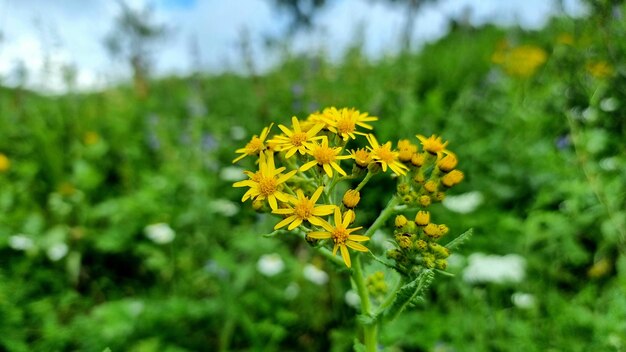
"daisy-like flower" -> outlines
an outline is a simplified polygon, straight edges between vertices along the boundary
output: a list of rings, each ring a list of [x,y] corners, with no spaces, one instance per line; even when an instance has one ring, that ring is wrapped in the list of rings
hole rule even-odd
[[[391,147],[392,145],[390,141],[382,145],[379,144],[374,135],[368,134],[366,137],[371,147],[367,147],[370,149],[373,160],[381,164],[381,166],[384,172],[386,172],[388,167],[397,174],[400,175],[405,175],[408,168],[398,160],[398,152],[392,150]]]
[[[348,251],[348,247],[354,250],[364,252],[368,252],[368,248],[357,242],[367,241],[371,238],[362,235],[352,234],[352,232],[357,231],[363,227],[349,228],[348,227],[353,219],[353,217],[349,212],[344,213],[343,218],[339,208],[335,208],[334,215],[334,226],[325,221],[321,225],[325,231],[312,231],[307,234],[308,237],[316,239],[332,239],[334,243],[333,252],[332,252],[334,256],[339,248],[340,249],[341,255],[347,267],[351,267],[351,259]]]
[[[272,210],[278,209],[277,199],[285,203],[289,201],[290,197],[289,195],[281,191],[281,184],[285,182],[297,172],[297,169],[284,174],[280,174],[285,170],[284,166],[277,169],[276,170],[272,151],[268,153],[260,152],[259,171],[255,173],[246,172],[250,179],[234,183],[233,187],[250,187],[248,191],[242,196],[242,203],[251,198],[254,200],[263,200],[267,199]]]
[[[283,131],[284,135],[275,136],[270,142],[274,145],[277,151],[285,151],[286,153],[285,157],[288,158],[292,156],[297,152],[304,156],[306,148],[311,146],[313,140],[322,138],[322,136],[316,136],[317,134],[324,126],[323,124],[317,124],[313,126],[307,131],[303,131],[297,118],[293,115],[292,120],[293,131],[284,126],[279,124],[278,127]]]
[[[328,139],[324,137],[321,144],[316,142],[312,144],[310,148],[307,149],[307,153],[313,156],[315,160],[308,162],[301,166],[300,171],[305,171],[316,165],[321,166],[329,177],[333,177],[333,168],[342,175],[347,176],[346,172],[342,169],[336,161],[351,158],[348,154],[344,156],[340,155],[342,147],[333,148],[328,146]]]
[[[349,138],[355,139],[357,134],[364,135],[364,133],[356,131],[357,126],[370,130],[374,128],[366,122],[375,121],[379,119],[377,117],[369,116],[367,112],[363,113],[355,109],[343,108],[339,110],[333,107],[323,110],[323,117],[327,124],[330,131],[337,134],[346,142]]]
[[[427,138],[422,135],[415,135],[420,141],[424,150],[429,153],[433,155],[441,156],[443,154],[448,154],[451,152],[444,148],[448,145],[448,141],[443,142],[441,137],[434,134]]]
[[[359,167],[364,168],[368,166],[372,161],[372,157],[370,153],[367,149],[362,149],[360,148],[356,150],[351,150],[350,153],[351,156]]]
[[[244,148],[237,149],[235,152],[241,154],[242,154],[233,160],[233,163],[235,163],[247,156],[254,155],[259,155],[266,148],[265,141],[273,125],[273,123],[268,127],[264,128],[259,136],[255,135],[252,138],[246,145]]]
[[[319,217],[329,215],[333,212],[335,205],[322,205],[316,206],[316,203],[323,191],[323,187],[319,187],[310,198],[305,196],[302,190],[299,189],[296,191],[297,197],[290,196],[289,202],[294,207],[281,208],[273,211],[273,214],[290,215],[274,226],[274,230],[284,227],[289,223],[288,230],[292,230],[298,226],[304,221],[307,221],[313,225],[322,226],[324,220]]]

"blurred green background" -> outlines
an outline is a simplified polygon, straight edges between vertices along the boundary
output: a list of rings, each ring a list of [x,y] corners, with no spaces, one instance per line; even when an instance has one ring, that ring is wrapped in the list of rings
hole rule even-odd
[[[243,192],[230,186],[241,177],[241,167],[231,164],[235,151],[271,122],[287,124],[292,114],[302,118],[325,106],[354,107],[381,118],[374,126],[380,141],[441,133],[458,156],[466,178],[445,203],[432,210],[456,234],[474,227],[474,238],[449,261],[454,278],[439,276],[424,300],[380,333],[385,351],[626,351],[626,144],[626,5],[611,1],[589,1],[587,15],[580,18],[555,17],[541,30],[530,31],[517,27],[474,26],[452,21],[448,35],[417,50],[407,49],[375,61],[363,52],[363,39],[356,38],[340,60],[330,60],[324,52],[297,54],[285,49],[277,66],[263,73],[194,74],[186,77],[154,78],[134,65],[134,80],[89,93],[71,88],[72,76],[67,74],[67,93],[43,94],[20,85],[0,88],[0,351],[175,351],[351,351],[357,311],[351,301],[349,275],[310,251],[307,244],[294,237],[264,238],[276,221],[238,202]],[[374,217],[394,191],[392,183],[382,183],[379,190],[364,194],[365,216]],[[391,284],[395,274],[385,271],[385,279]],[[371,273],[380,269],[371,263],[366,269]]]

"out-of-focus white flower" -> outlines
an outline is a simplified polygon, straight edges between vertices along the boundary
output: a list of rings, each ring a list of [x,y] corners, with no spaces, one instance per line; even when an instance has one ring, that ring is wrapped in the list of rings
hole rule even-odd
[[[460,271],[464,266],[466,262],[466,258],[462,255],[457,253],[452,253],[447,259],[448,269],[451,271]]]
[[[361,300],[359,295],[358,294],[358,293],[353,290],[349,290],[345,293],[344,297],[345,303],[354,308],[359,308]]]
[[[268,254],[261,256],[257,263],[257,270],[262,274],[266,276],[271,277],[276,275],[283,271],[285,266],[283,261],[280,255],[276,253]]]
[[[514,305],[519,308],[522,309],[530,309],[534,307],[535,305],[535,296],[531,294],[527,293],[519,292],[517,292],[512,294],[511,299]]]
[[[324,285],[328,282],[329,278],[328,274],[324,271],[319,269],[315,266],[311,264],[307,264],[304,269],[303,272],[304,277],[311,282],[318,285]]]
[[[165,223],[157,223],[149,225],[144,228],[144,234],[152,241],[157,244],[165,244],[169,243],[173,241],[175,237],[175,233],[173,229],[169,225]]]
[[[619,107],[619,102],[616,98],[612,97],[610,97],[602,100],[601,99],[600,105],[600,109],[606,112],[611,112],[617,110]]]
[[[300,287],[297,283],[293,282],[291,282],[286,288],[284,292],[285,298],[289,300],[291,300],[295,299],[298,295],[300,291]]]
[[[377,246],[379,246],[386,250],[396,248],[394,244],[391,241],[389,235],[384,231],[380,229],[377,229],[371,237],[370,242],[371,243]]]
[[[509,282],[514,283],[521,282],[525,276],[525,268],[526,262],[524,258],[515,254],[511,254],[503,256],[495,255],[486,255],[482,253],[474,253],[468,257],[469,264],[463,272],[463,280],[469,283],[500,283]]]
[[[209,202],[209,208],[214,212],[222,215],[226,217],[231,217],[235,215],[239,212],[240,208],[238,204],[226,199],[217,199]]]
[[[53,261],[57,261],[61,259],[67,255],[69,249],[67,245],[65,243],[61,242],[53,245],[49,248],[48,247],[47,254],[48,258]]]
[[[234,182],[238,181],[243,180],[247,177],[244,173],[244,169],[239,167],[233,166],[226,166],[228,167],[223,167],[220,172],[220,178],[225,181],[230,182]]]
[[[246,136],[246,129],[241,126],[232,126],[230,130],[230,134],[232,139],[236,141],[243,140]]]
[[[24,234],[18,234],[11,236],[9,239],[9,245],[12,249],[20,251],[27,251],[32,248],[34,247],[34,242],[31,238]]]
[[[478,208],[483,202],[484,198],[481,192],[476,191],[466,193],[454,196],[448,196],[443,200],[442,204],[448,209],[454,212],[461,213],[463,214],[472,212]]]
[[[599,164],[602,169],[606,171],[614,171],[618,169],[620,164],[618,158],[616,157],[608,157],[601,160],[600,160]]]

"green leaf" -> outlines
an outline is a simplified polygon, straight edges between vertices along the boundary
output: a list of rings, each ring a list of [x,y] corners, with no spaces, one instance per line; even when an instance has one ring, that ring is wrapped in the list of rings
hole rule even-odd
[[[473,229],[471,228],[465,232],[457,237],[453,240],[448,243],[448,244],[444,246],[449,249],[456,249],[470,239],[473,234]]]
[[[385,313],[385,317],[390,321],[395,319],[409,305],[431,284],[434,277],[434,272],[431,270],[423,270],[416,279],[402,286],[398,292],[394,301]]]

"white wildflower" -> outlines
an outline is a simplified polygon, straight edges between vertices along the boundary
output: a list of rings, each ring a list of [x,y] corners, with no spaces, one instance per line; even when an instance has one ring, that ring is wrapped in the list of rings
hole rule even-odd
[[[486,255],[482,253],[474,253],[468,257],[469,264],[463,272],[463,280],[469,283],[502,283],[507,282],[514,283],[521,282],[525,276],[525,268],[526,262],[524,258],[515,254],[511,254],[503,256],[493,255]]]
[[[245,129],[241,126],[236,125],[231,127],[230,132],[231,138],[236,141],[238,141],[243,140],[246,136],[247,134]]]
[[[217,199],[209,202],[209,208],[215,213],[221,214],[226,217],[231,217],[235,215],[239,212],[240,208],[238,204],[226,199]]]
[[[511,299],[514,305],[519,308],[522,309],[530,309],[534,307],[535,305],[535,296],[531,294],[527,293],[519,292],[517,292],[512,294]]]
[[[173,229],[169,225],[165,223],[157,223],[149,225],[144,228],[144,234],[152,241],[157,244],[165,244],[169,243],[173,241],[175,237],[175,233]]]
[[[220,172],[220,178],[225,181],[230,182],[234,182],[243,180],[247,178],[247,177],[244,173],[244,169],[239,167],[233,166],[226,166],[228,167],[223,167]]]
[[[295,282],[291,282],[286,288],[284,292],[285,297],[287,300],[291,300],[295,299],[298,295],[300,291],[300,286]]]
[[[276,275],[283,271],[285,266],[283,261],[280,255],[276,253],[268,254],[261,256],[257,263],[257,270],[262,274],[266,276],[271,277]]]
[[[354,308],[359,308],[361,300],[359,295],[353,290],[349,290],[345,293],[344,298],[346,304]]]
[[[61,242],[53,245],[49,248],[48,247],[47,254],[48,258],[53,261],[58,261],[63,258],[67,255],[69,249],[66,243]]]
[[[11,236],[9,239],[9,247],[10,247],[15,250],[20,251],[27,251],[32,248],[34,247],[34,242],[31,238],[24,234],[18,234]]]
[[[328,274],[324,271],[319,269],[315,266],[311,264],[307,264],[304,269],[303,272],[304,277],[311,282],[318,285],[324,285],[328,282],[329,278]]]
[[[447,196],[442,202],[445,207],[450,210],[454,212],[463,214],[470,213],[477,209],[483,202],[484,198],[481,192],[476,191],[466,193],[454,196]]]

